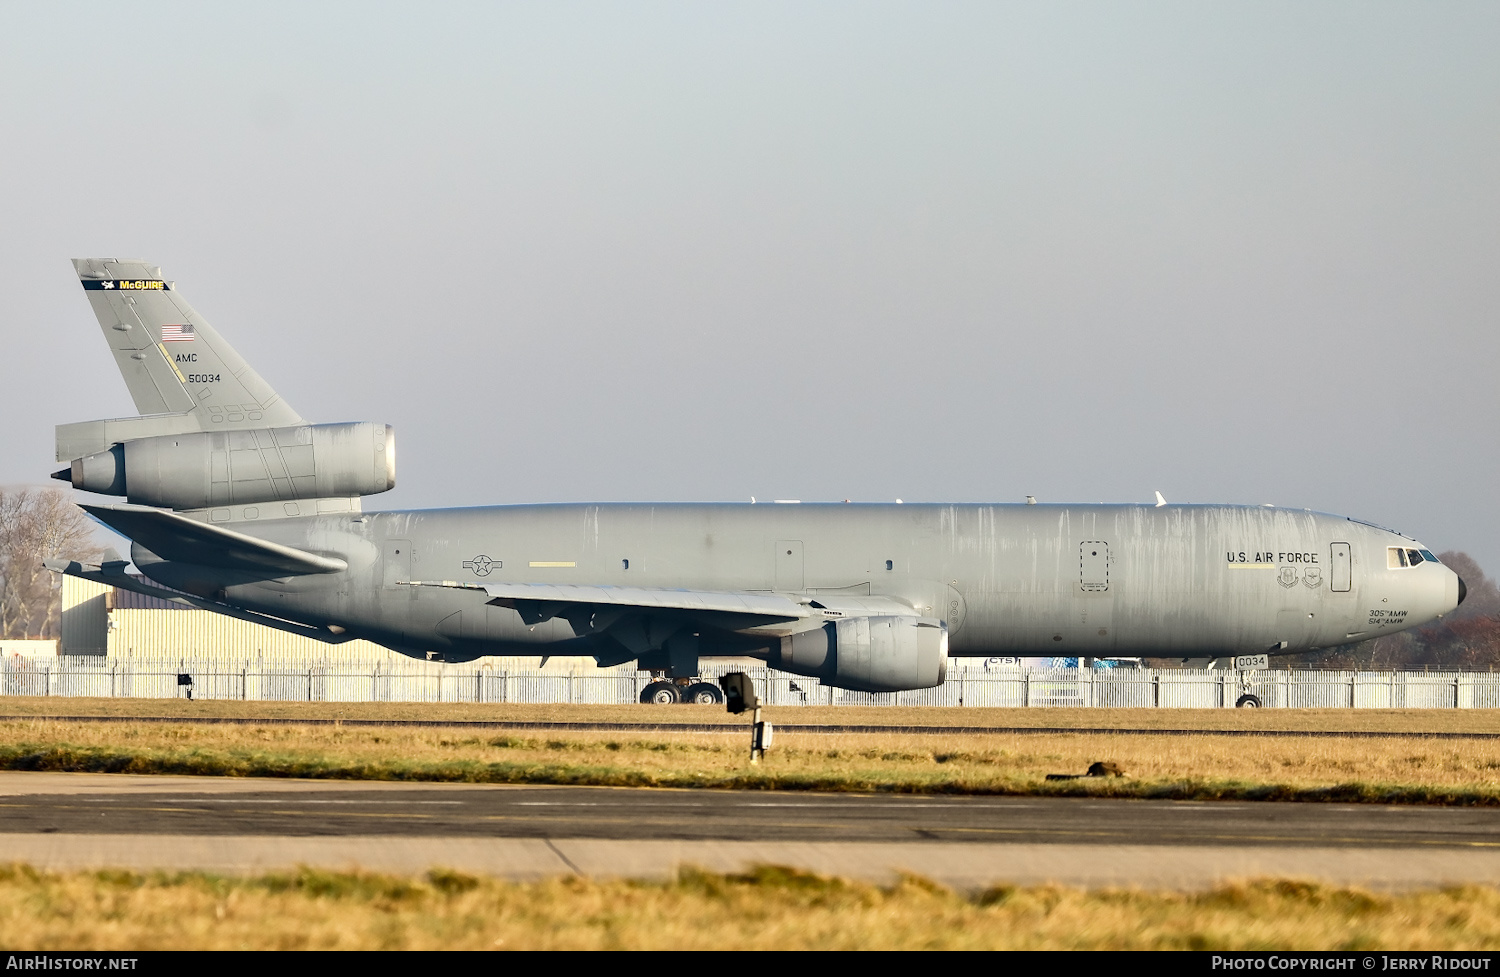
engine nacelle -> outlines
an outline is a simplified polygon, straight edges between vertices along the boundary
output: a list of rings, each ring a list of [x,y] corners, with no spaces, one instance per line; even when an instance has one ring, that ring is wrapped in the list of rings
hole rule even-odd
[[[779,648],[773,647],[767,658],[768,665],[785,671],[815,677],[827,685],[861,691],[886,692],[935,687],[944,682],[948,655],[947,628],[941,620],[893,614],[889,616],[854,616],[825,623],[822,627],[781,638]]]
[[[70,481],[75,488],[95,493],[126,496],[131,503],[176,509],[379,494],[395,485],[394,431],[390,426],[359,422],[159,436],[126,441],[105,451],[71,462]]]

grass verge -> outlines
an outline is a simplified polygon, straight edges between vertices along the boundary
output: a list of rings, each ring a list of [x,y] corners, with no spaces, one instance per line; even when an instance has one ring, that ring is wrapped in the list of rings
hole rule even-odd
[[[68,723],[41,719],[0,722],[0,769],[13,770],[475,783],[955,794],[1078,796],[1195,800],[1266,800],[1500,806],[1500,742],[1435,740],[1415,736],[1375,740],[1276,736],[1247,740],[1207,734],[1177,737],[1094,733],[922,736],[895,734],[782,735],[763,765],[748,765],[746,737],[709,733],[568,732],[540,736],[484,733],[443,727],[300,727]],[[1084,771],[1093,760],[1116,761],[1130,777],[1048,781],[1047,773]]]
[[[685,870],[666,882],[610,881],[564,878],[532,883],[505,882],[443,870],[416,877],[313,871],[234,879],[201,874],[47,873],[16,865],[0,868],[0,942],[29,950],[336,949],[1189,949],[1203,950],[1378,949],[1476,950],[1500,947],[1500,889],[1476,886],[1388,895],[1290,880],[1265,880],[1228,884],[1203,893],[1077,890],[1055,887],[998,888],[966,896],[915,877],[882,887],[769,866],[733,876]]]
[[[843,724],[900,726],[1096,729],[1181,729],[1209,731],[1464,733],[1500,734],[1500,710],[1476,709],[1392,710],[1356,709],[1173,709],[1013,708],[870,706],[778,706],[765,709],[765,718],[777,724]],[[454,722],[604,722],[642,725],[689,723],[743,727],[746,718],[728,715],[722,706],[683,706],[544,704],[273,702],[213,700],[0,696],[0,715],[44,718],[74,716],[285,719]]]

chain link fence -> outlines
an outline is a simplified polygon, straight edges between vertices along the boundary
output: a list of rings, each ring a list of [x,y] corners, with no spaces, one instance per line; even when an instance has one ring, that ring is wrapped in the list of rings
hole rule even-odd
[[[955,664],[944,686],[900,693],[865,693],[832,688],[815,680],[760,667],[704,666],[703,679],[713,682],[726,671],[741,670],[750,674],[767,705],[880,705],[997,707],[1230,708],[1247,691],[1269,708],[1500,708],[1500,674],[1455,672],[1253,671],[1174,669],[986,669]],[[248,661],[61,658],[41,660],[9,659],[0,662],[0,696],[183,698],[215,700],[335,702],[602,704],[635,704],[651,676],[628,667],[570,672],[466,664]]]

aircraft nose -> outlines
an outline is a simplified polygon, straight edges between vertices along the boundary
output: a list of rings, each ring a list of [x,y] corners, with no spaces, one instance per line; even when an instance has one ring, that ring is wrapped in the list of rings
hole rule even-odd
[[[1461,605],[1466,598],[1467,590],[1466,586],[1461,576],[1458,576],[1458,604]]]

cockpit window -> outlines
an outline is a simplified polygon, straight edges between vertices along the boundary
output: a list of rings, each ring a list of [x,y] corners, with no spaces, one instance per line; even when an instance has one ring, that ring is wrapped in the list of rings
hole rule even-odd
[[[1424,560],[1430,562],[1437,563],[1441,562],[1433,553],[1425,549],[1419,550],[1419,552]]]
[[[1419,566],[1423,561],[1438,562],[1428,551],[1410,548],[1398,547],[1388,547],[1388,568],[1392,569]]]

